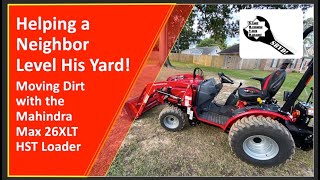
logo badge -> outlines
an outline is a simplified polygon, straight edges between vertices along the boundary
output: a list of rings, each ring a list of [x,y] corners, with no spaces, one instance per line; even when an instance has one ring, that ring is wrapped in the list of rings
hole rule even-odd
[[[303,14],[301,10],[241,10],[240,13],[240,57],[248,59],[262,59],[260,58],[269,59],[285,59],[302,58],[303,54]]]

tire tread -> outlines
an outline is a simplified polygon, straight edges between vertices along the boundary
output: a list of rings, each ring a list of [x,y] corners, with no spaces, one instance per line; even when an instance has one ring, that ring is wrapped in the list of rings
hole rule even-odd
[[[168,106],[166,107],[160,112],[159,117],[160,122],[162,126],[168,130],[176,132],[174,131],[181,131],[184,127],[186,123],[186,118],[184,117],[186,117],[181,109],[175,106]],[[182,125],[179,125],[176,129],[172,130],[165,127],[161,122],[161,120],[168,114],[174,114],[178,116],[181,120]]]
[[[252,128],[260,127],[269,128],[275,131],[277,131],[284,136],[286,136],[285,138],[289,140],[290,147],[290,155],[284,163],[288,162],[287,161],[292,159],[293,155],[295,152],[295,144],[291,134],[286,127],[277,121],[269,117],[264,117],[260,115],[261,116],[254,116],[244,117],[241,119],[235,122],[230,129],[228,137],[229,143],[230,146],[233,152],[237,154],[235,151],[235,145],[240,142],[237,141],[237,140],[240,134],[247,131]],[[242,157],[238,157],[241,159],[248,162],[247,160]]]

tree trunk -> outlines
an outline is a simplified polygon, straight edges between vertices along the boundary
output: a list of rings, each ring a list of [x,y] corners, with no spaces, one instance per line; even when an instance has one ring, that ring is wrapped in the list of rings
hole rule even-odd
[[[166,67],[170,68],[174,68],[174,67],[171,63],[169,57],[168,57],[165,62],[164,65]]]

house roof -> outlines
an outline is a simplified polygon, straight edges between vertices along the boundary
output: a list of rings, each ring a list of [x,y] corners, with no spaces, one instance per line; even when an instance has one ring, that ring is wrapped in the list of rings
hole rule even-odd
[[[230,47],[218,53],[219,54],[223,55],[224,54],[239,54],[239,44],[237,44],[235,45]]]
[[[183,53],[192,53],[192,54],[196,53],[197,55],[197,53],[201,54],[202,52],[202,50],[194,48],[190,49],[187,49],[180,52]]]
[[[199,52],[199,50],[201,54],[206,55],[207,55],[211,53],[219,47],[213,46],[209,47],[198,47],[185,50],[182,51],[185,51],[190,50],[190,52]]]
[[[209,54],[217,48],[215,47],[197,47],[197,48],[202,50],[202,54],[207,55]]]

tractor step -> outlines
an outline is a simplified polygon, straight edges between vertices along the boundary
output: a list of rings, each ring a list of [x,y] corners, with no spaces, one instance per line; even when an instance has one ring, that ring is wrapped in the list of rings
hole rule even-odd
[[[204,112],[200,114],[199,115],[200,118],[205,119],[212,122],[219,124],[224,125],[230,117],[221,115],[216,113],[210,112],[210,111],[208,112]]]
[[[226,123],[232,115],[232,111],[233,111],[237,108],[234,106],[226,105],[222,105],[215,103],[217,102],[212,102],[206,107],[208,108],[202,108],[201,110],[197,109],[197,113],[199,117],[200,118],[204,120],[212,122],[218,124],[223,125],[227,124]]]

